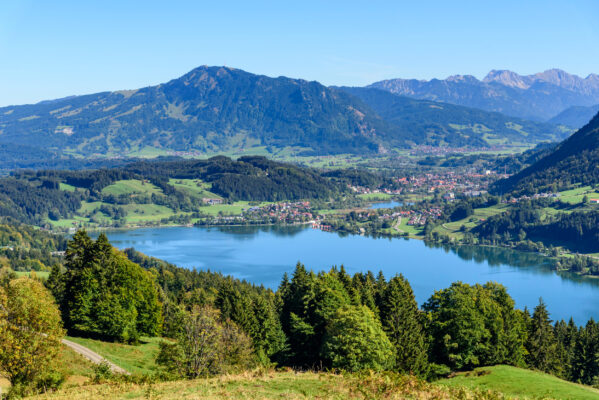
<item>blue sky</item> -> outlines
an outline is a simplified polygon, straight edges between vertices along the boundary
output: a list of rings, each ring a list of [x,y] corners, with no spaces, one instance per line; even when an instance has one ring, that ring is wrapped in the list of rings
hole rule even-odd
[[[281,75],[319,81],[328,85],[363,85],[382,79],[397,77],[426,79],[457,74],[471,74],[481,78],[491,69],[508,69],[527,74],[555,67],[584,76],[592,72],[599,73],[599,2],[593,1],[392,1],[201,1],[153,0],[53,1],[1,0],[0,5],[0,105],[28,103],[75,94],[141,87],[167,81],[201,65],[225,65],[271,76]]]

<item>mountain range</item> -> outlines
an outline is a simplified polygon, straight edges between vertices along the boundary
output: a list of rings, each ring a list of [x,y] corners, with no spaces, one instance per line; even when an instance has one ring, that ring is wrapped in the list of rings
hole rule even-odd
[[[490,112],[478,109],[425,100],[419,100],[393,94],[379,89],[354,87],[343,87],[339,88],[361,100],[387,122],[400,128],[402,132],[418,132],[419,143],[434,146],[464,146],[485,147],[491,145],[509,145],[514,146],[532,143],[559,141],[567,136],[571,131],[550,123],[538,123],[509,116],[496,112]]]
[[[321,83],[283,77],[273,78],[226,67],[202,66],[166,83],[134,90],[127,90],[69,97],[32,104],[0,108],[0,155],[6,159],[18,158],[35,159],[72,156],[95,157],[114,157],[164,154],[177,151],[213,154],[220,152],[269,152],[284,151],[295,154],[332,154],[345,153],[364,154],[385,153],[397,148],[408,148],[418,144],[482,147],[505,143],[526,144],[560,140],[572,132],[554,124],[532,122],[495,113],[427,100],[415,100],[372,89],[325,87]],[[18,153],[27,148],[27,157]]]
[[[497,112],[516,117],[538,121],[548,121],[569,108],[575,106],[589,107],[599,104],[599,74],[590,74],[585,79],[555,68],[544,72],[531,75],[522,75],[506,70],[492,70],[482,81],[471,75],[454,75],[443,80],[437,79],[426,80],[406,79],[393,79],[376,82],[369,86],[410,97],[444,102]],[[573,127],[578,128],[587,121]]]

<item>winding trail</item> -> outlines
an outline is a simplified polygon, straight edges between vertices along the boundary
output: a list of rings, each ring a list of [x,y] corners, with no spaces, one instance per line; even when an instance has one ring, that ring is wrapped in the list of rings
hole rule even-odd
[[[400,227],[402,221],[402,217],[400,216],[399,216],[397,221],[396,224],[393,225],[393,228],[400,233],[405,233],[404,231],[399,228],[399,225]]]
[[[124,369],[117,365],[109,361],[100,355],[96,353],[88,348],[76,343],[66,339],[62,339],[61,342],[66,346],[70,348],[74,351],[79,354],[96,364],[106,363],[109,365],[112,372],[121,374],[130,375],[130,373]]]

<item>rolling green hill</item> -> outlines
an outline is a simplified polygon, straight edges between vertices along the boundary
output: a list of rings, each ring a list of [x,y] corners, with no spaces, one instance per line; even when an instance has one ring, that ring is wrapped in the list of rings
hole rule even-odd
[[[516,398],[535,399],[539,398],[548,399],[589,400],[599,398],[599,390],[588,386],[580,385],[562,380],[554,376],[540,372],[508,366],[501,365],[497,366],[479,368],[473,371],[458,374],[453,378],[441,381],[441,383],[451,387],[463,387],[474,389],[493,390]]]

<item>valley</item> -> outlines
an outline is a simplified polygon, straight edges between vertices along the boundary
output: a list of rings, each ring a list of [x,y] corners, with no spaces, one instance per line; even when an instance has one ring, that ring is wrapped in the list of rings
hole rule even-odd
[[[591,1],[417,2],[254,1],[96,2],[12,0],[0,2],[0,400],[36,399],[453,400],[587,400],[599,398],[599,100],[598,5]]]

